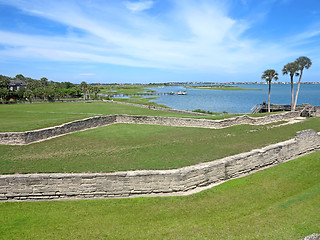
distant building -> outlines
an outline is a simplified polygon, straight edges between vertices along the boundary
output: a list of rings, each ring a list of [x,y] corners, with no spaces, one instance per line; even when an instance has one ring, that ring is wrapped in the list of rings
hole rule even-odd
[[[19,90],[20,87],[27,87],[27,84],[23,81],[19,79],[13,79],[15,80],[11,80],[9,86],[9,90],[14,91]]]

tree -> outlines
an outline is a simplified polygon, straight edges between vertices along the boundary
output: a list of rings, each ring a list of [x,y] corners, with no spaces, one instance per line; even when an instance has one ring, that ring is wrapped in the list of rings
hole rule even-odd
[[[86,99],[86,94],[88,89],[88,85],[84,80],[79,86],[79,87],[82,91],[83,92],[84,102]]]
[[[15,91],[17,92],[15,92],[18,99],[23,99],[24,93],[26,91],[25,87],[21,87],[17,90]]]
[[[64,95],[67,96],[72,97],[76,97],[78,94],[79,96],[78,91],[82,92],[80,91],[82,90],[72,88],[68,88],[67,90],[67,88],[63,88]]]
[[[37,87],[39,88],[36,88],[33,92],[36,98],[40,98],[44,100],[45,96],[44,89],[41,87]]]
[[[41,84],[41,86],[45,89],[48,84],[48,79],[44,77],[43,76],[40,80]]]
[[[17,74],[19,75],[16,75],[16,78],[21,80],[24,81],[25,81],[25,77],[21,74]]]
[[[53,101],[54,99],[55,94],[55,90],[51,87],[48,87],[43,89],[44,98],[47,98],[48,101]]]
[[[100,88],[95,86],[93,89],[93,91],[95,95],[95,99],[97,99],[97,94],[101,91]]]
[[[291,111],[295,110],[294,109],[294,93],[293,80],[294,76],[298,76],[300,74],[296,72],[298,71],[298,64],[296,62],[292,62],[285,65],[282,70],[283,75],[285,75],[289,74],[291,79]]]
[[[301,57],[300,57],[295,61],[298,66],[298,69],[300,72],[299,76],[300,75],[298,84],[296,92],[295,100],[294,102],[293,111],[295,110],[297,102],[300,87],[303,71],[305,69],[309,69],[311,67],[312,63],[310,59],[307,57],[303,56]]]
[[[8,95],[9,95],[9,90],[6,88],[0,88],[0,98],[2,99],[2,103],[6,103]]]
[[[89,84],[88,83],[87,89],[89,94],[89,98],[91,101],[91,95],[93,91],[93,86]]]
[[[0,75],[0,88],[8,88],[10,83],[10,78],[2,75]]]
[[[26,78],[27,88],[27,89],[32,90],[32,91],[41,86],[40,81],[29,78]]]
[[[54,91],[54,95],[59,101],[60,99],[61,98],[65,96],[65,93],[62,88],[56,88]]]
[[[30,90],[29,89],[25,91],[23,97],[29,100],[30,104],[32,101],[33,96],[34,98],[34,93]]]
[[[268,102],[268,112],[270,112],[270,101],[271,85],[272,79],[277,80],[278,80],[278,74],[275,70],[271,69],[267,69],[269,70],[265,70],[262,76],[260,77],[264,80],[269,84]]]

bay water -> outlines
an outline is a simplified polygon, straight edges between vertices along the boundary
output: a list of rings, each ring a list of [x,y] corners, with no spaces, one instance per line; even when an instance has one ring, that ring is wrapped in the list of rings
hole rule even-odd
[[[159,98],[154,101],[160,104],[163,104],[174,109],[187,110],[191,111],[197,109],[214,112],[243,113],[250,113],[252,108],[257,104],[261,104],[265,101],[268,101],[268,84],[247,84],[243,85],[239,84],[237,88],[251,89],[253,90],[224,90],[202,89],[195,89],[187,88],[184,86],[167,86],[163,88],[157,87],[148,88],[161,93],[175,92],[175,95],[160,95]],[[305,103],[308,103],[313,105],[320,106],[320,84],[301,84],[298,100],[298,105]],[[271,104],[281,104],[290,105],[291,101],[291,84],[272,84],[271,91]],[[180,91],[186,91],[188,95],[176,95]],[[295,83],[295,90],[297,86]]]

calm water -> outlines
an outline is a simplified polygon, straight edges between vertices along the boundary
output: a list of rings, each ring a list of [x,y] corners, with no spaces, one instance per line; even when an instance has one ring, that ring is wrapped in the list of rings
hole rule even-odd
[[[263,89],[261,90],[254,90],[234,91],[202,89],[187,89],[183,86],[172,86],[161,88],[155,87],[150,89],[160,92],[170,92],[187,91],[188,95],[161,95],[156,101],[157,103],[165,105],[175,109],[188,110],[202,109],[203,110],[215,112],[221,112],[226,111],[229,113],[249,113],[251,108],[258,103],[267,102],[268,96],[268,85],[264,84],[257,84],[253,85],[236,85],[241,88],[252,89]],[[308,103],[315,105],[320,106],[320,85],[301,84],[298,100],[298,104]],[[290,105],[291,99],[291,93],[290,84],[286,85],[272,85],[271,92],[271,103],[276,104],[286,104]]]

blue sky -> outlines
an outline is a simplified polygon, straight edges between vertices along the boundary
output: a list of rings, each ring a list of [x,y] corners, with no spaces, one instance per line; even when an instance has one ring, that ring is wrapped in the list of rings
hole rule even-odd
[[[301,56],[308,56],[313,62],[312,67],[305,71],[303,81],[320,81],[320,0],[144,0],[138,1],[122,0],[0,0],[0,74],[13,77],[18,74],[34,78],[46,77],[50,80],[57,81],[114,83],[133,82],[143,83],[154,82],[185,81],[206,82],[259,81],[263,71],[272,68],[281,73],[283,65]],[[280,81],[289,81],[289,77],[280,75]]]

